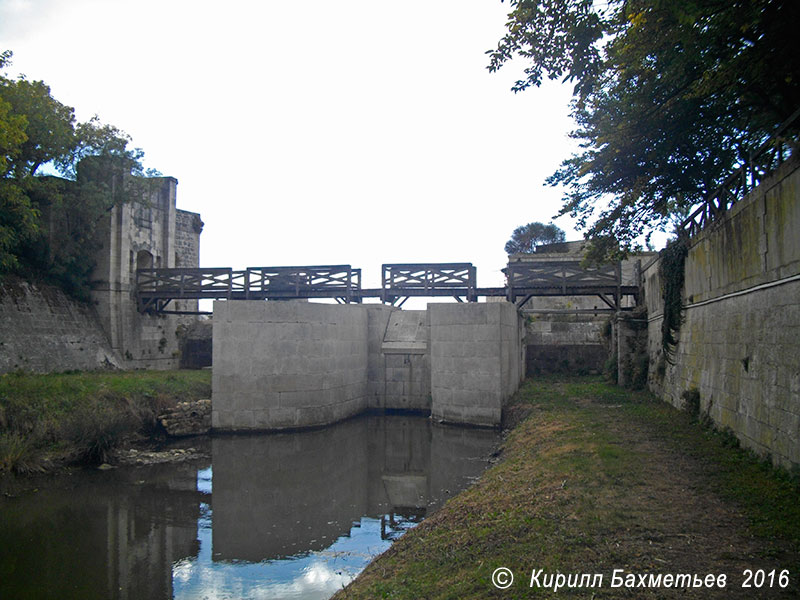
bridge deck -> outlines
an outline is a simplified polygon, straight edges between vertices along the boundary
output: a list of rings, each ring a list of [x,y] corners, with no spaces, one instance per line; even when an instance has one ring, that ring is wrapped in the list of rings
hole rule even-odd
[[[511,262],[506,270],[507,284],[503,287],[476,287],[476,268],[470,263],[408,263],[383,265],[382,287],[363,289],[361,285],[361,270],[347,265],[333,265],[290,267],[251,267],[237,272],[229,268],[206,268],[141,269],[137,271],[136,287],[139,310],[143,312],[183,312],[166,310],[171,300],[190,300],[213,299],[240,300],[334,299],[342,303],[362,302],[365,298],[376,298],[393,305],[400,305],[410,297],[454,297],[460,301],[476,301],[480,297],[504,297],[521,305],[533,296],[560,296],[597,295],[611,308],[619,309],[622,296],[638,294],[638,286],[622,286],[620,264],[585,270],[575,261]]]

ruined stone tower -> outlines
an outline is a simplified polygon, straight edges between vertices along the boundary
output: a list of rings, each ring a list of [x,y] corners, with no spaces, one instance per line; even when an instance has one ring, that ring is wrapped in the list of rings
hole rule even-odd
[[[143,202],[126,203],[113,207],[101,226],[103,246],[97,253],[97,265],[94,272],[92,297],[95,302],[100,322],[113,348],[130,368],[177,368],[179,364],[178,338],[183,324],[196,318],[176,315],[151,315],[138,313],[135,293],[137,268],[199,267],[199,237],[203,227],[199,214],[176,209],[177,179],[170,177],[150,178]],[[197,301],[176,302],[173,310],[181,311],[197,310]]]

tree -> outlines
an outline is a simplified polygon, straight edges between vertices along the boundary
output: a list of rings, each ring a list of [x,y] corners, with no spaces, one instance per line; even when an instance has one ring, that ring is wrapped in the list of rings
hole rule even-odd
[[[102,218],[117,204],[142,199],[146,181],[130,175],[144,175],[141,150],[128,148],[131,138],[117,128],[102,124],[96,116],[87,123],[75,123],[74,110],[53,98],[49,87],[42,81],[28,81],[24,76],[14,79],[0,75],[0,273],[36,271],[58,281],[69,293],[86,299],[94,252],[98,246],[97,227]],[[46,165],[64,178],[40,176],[39,171]],[[0,69],[10,64],[11,52],[0,53]],[[48,226],[42,223],[42,214],[50,215]]]
[[[570,134],[581,142],[581,150],[566,160],[545,183],[566,188],[560,215],[571,214],[587,232],[587,237],[605,242],[604,248],[632,249],[638,237],[664,227],[705,198],[800,106],[800,56],[795,47],[795,25],[800,19],[800,3],[791,0],[611,0],[599,4],[590,0],[511,0],[506,34],[490,54],[489,70],[494,72],[516,55],[526,60],[525,76],[512,89],[517,92],[540,84],[544,77],[574,82],[572,112],[578,128]],[[797,145],[798,126],[787,131]]]
[[[546,224],[539,222],[533,222],[519,227],[514,230],[510,239],[505,245],[505,251],[507,254],[528,253],[533,253],[536,247],[540,245],[563,242],[565,239],[565,232],[552,223]]]

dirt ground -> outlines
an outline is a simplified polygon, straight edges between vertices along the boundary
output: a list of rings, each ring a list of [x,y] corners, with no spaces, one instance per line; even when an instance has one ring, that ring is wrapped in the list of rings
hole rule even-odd
[[[643,566],[649,565],[653,572],[726,574],[728,582],[725,591],[695,590],[680,595],[684,597],[797,597],[797,573],[792,573],[792,590],[742,588],[747,569],[769,572],[798,564],[798,558],[790,551],[750,533],[747,519],[735,504],[721,498],[708,478],[707,469],[714,467],[676,450],[670,442],[660,437],[658,430],[634,420],[616,418],[617,408],[610,404],[595,412],[612,434],[617,437],[620,448],[637,456],[643,476],[623,488],[624,493],[616,495],[617,508],[628,515],[629,526],[609,533],[613,541],[595,549],[597,562],[622,567],[635,565],[634,572],[641,573]],[[667,595],[667,590],[661,590],[660,594]]]

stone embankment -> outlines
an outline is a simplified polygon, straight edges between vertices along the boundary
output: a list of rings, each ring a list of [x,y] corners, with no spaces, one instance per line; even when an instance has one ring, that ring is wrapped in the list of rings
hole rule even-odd
[[[173,437],[182,437],[208,434],[211,427],[211,399],[201,399],[197,400],[180,402],[158,417],[159,421],[169,435]]]

